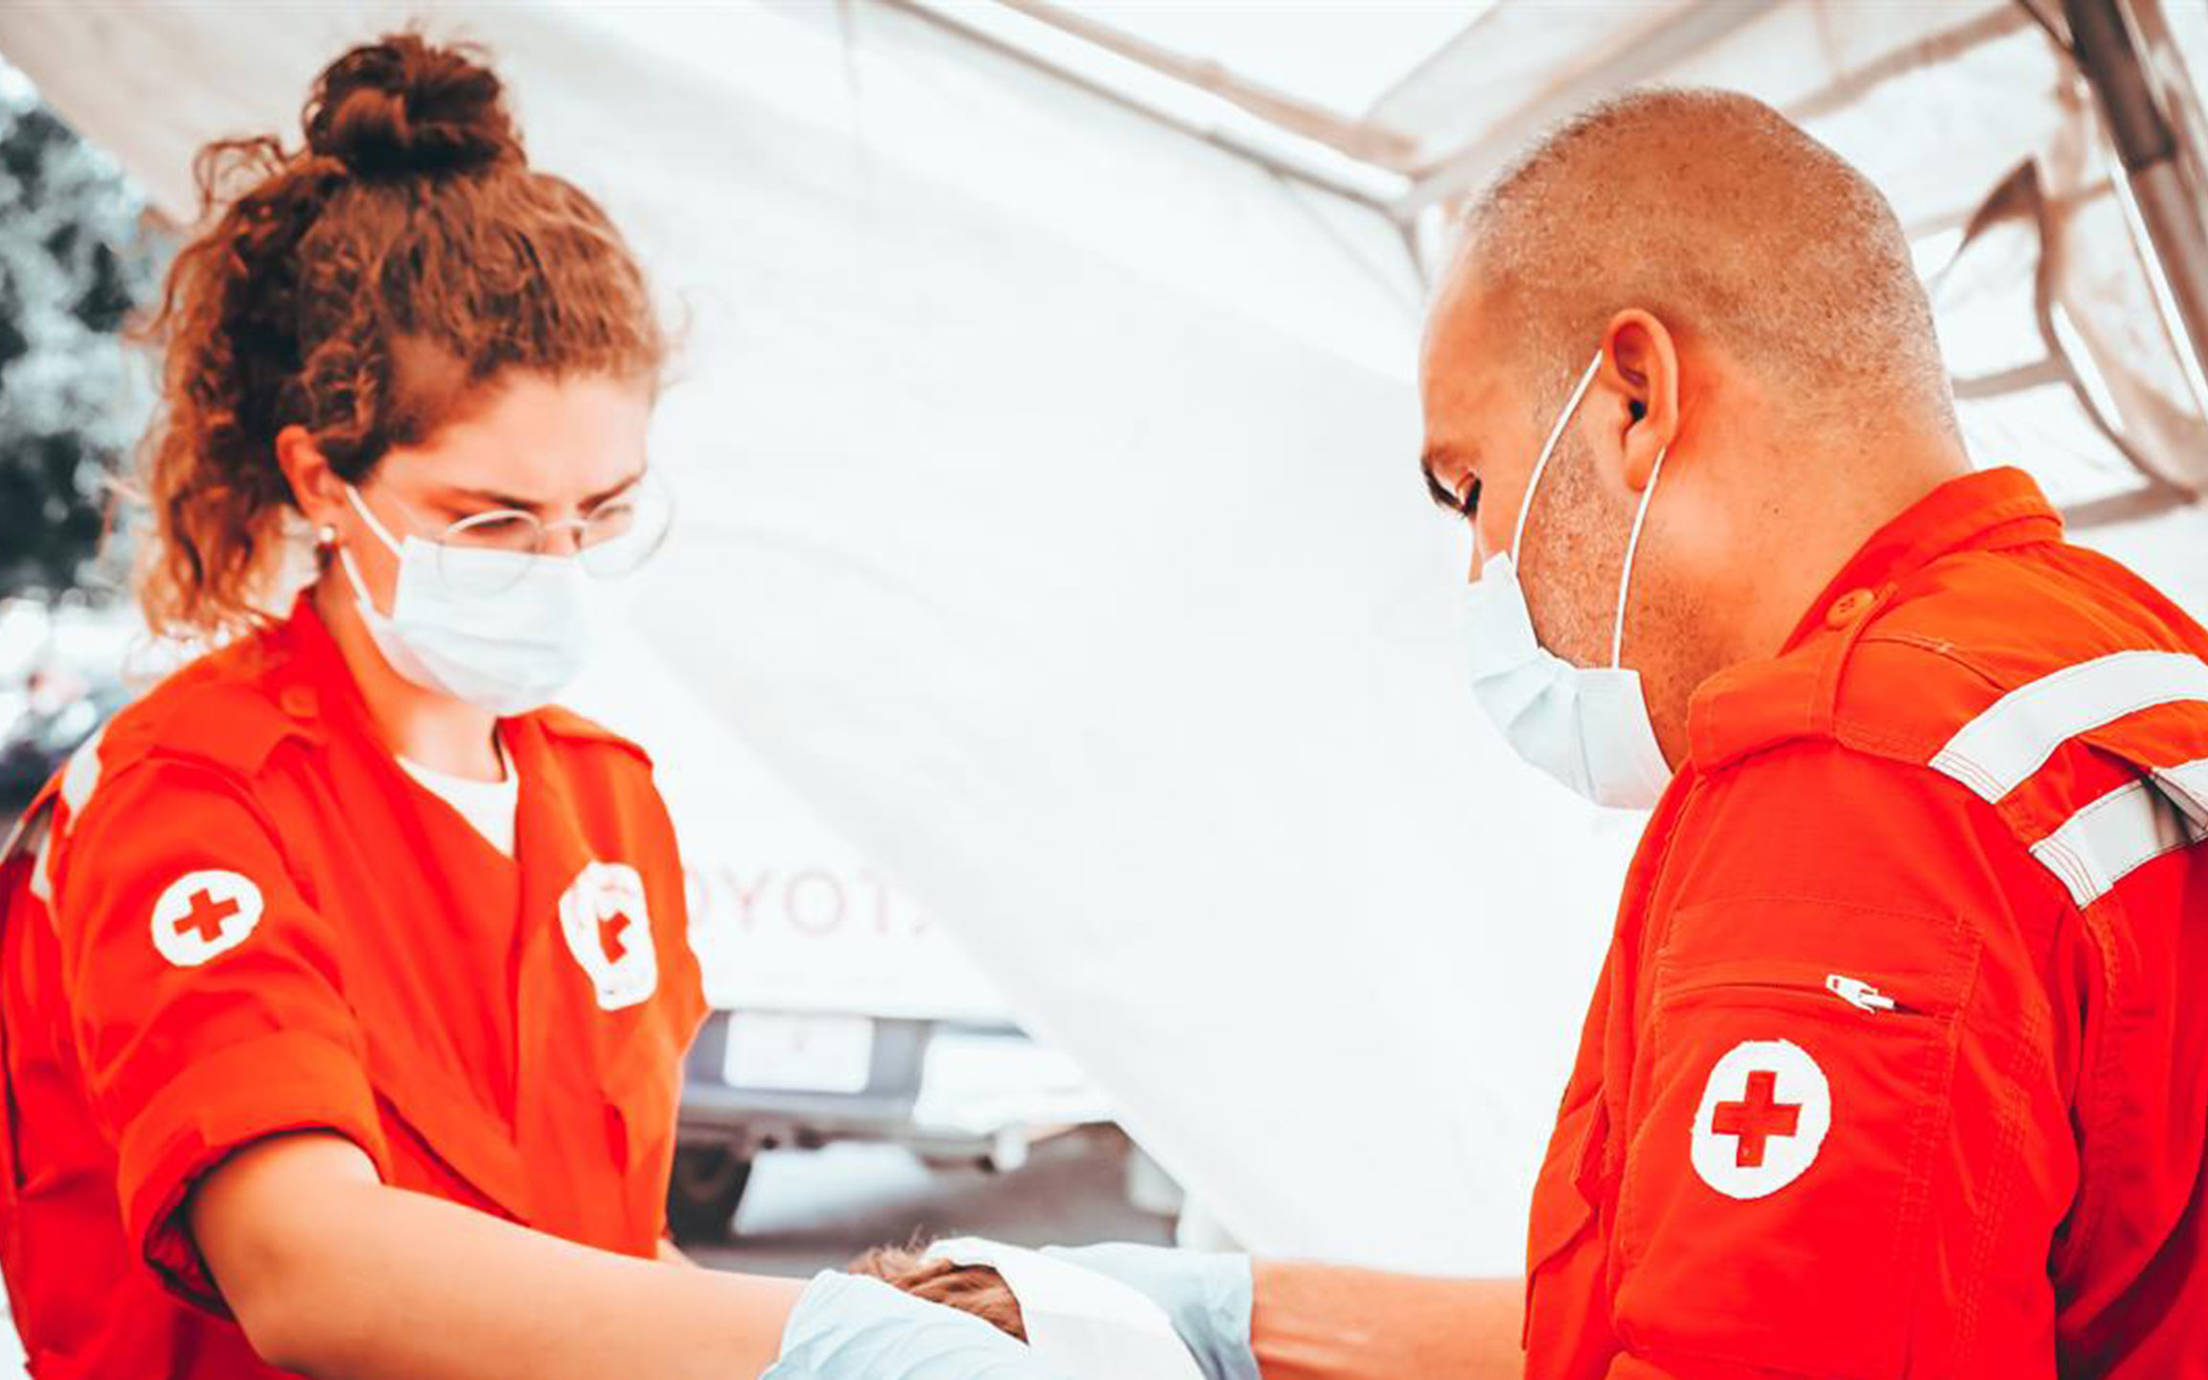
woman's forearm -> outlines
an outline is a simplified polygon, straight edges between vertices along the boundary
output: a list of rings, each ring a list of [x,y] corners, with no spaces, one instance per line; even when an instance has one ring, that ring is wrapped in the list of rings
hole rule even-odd
[[[213,1273],[258,1351],[272,1364],[326,1380],[474,1380],[525,1375],[541,1380],[601,1380],[610,1375],[650,1376],[657,1380],[751,1380],[772,1365],[803,1282],[685,1270],[576,1245],[445,1201],[381,1185],[358,1148],[331,1136],[300,1136],[255,1146],[212,1175],[194,1205],[195,1230]]]
[[[349,1210],[339,1215],[318,1204],[326,1223],[342,1226],[322,1248],[315,1275],[333,1286],[316,1309],[331,1318],[350,1315],[352,1326],[319,1328],[314,1353],[298,1357],[307,1373],[329,1380],[475,1380],[479,1377],[527,1375],[537,1380],[600,1380],[612,1375],[751,1380],[770,1366],[803,1283],[666,1267],[662,1262],[614,1255],[537,1233],[443,1201],[379,1186],[350,1190]]]
[[[1258,1261],[1253,1267],[1255,1295],[1251,1339],[1265,1380],[1396,1380],[1409,1375],[1436,1380],[1517,1380],[1524,1373],[1521,1340],[1524,1282],[1512,1279],[1455,1280],[1388,1274],[1335,1266]]]

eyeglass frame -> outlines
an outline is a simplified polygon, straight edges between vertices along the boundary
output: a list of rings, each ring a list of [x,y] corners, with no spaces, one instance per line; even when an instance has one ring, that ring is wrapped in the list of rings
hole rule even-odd
[[[351,485],[363,514],[393,548],[410,536],[436,548],[438,578],[452,588],[453,582],[443,568],[442,555],[448,551],[502,551],[535,561],[546,556],[569,558],[547,550],[553,532],[571,528],[578,534],[572,556],[592,579],[622,579],[637,572],[658,553],[673,528],[675,509],[672,495],[657,477],[657,470],[645,469],[619,489],[599,500],[586,514],[549,521],[526,509],[511,507],[495,508],[468,515],[442,527],[434,536],[415,531],[385,532],[357,487]],[[666,520],[649,547],[626,569],[606,573],[591,567],[584,553],[619,539],[622,534],[587,543],[581,539],[591,523],[608,506],[632,497],[648,487],[666,500]],[[535,529],[535,538],[527,549],[450,541],[451,535],[472,525],[487,526],[494,520],[523,519]],[[423,516],[414,504],[394,494],[390,499],[413,525]]]

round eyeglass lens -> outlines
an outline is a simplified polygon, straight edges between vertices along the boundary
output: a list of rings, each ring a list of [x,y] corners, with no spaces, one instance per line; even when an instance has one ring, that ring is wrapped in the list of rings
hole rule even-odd
[[[673,515],[672,503],[665,489],[648,479],[628,492],[607,501],[589,514],[580,533],[579,558],[586,572],[597,578],[618,578],[633,573],[658,552],[670,529]]]
[[[437,572],[446,589],[463,597],[480,597],[499,593],[519,582],[544,544],[544,527],[533,515],[516,510],[501,510],[474,515],[451,525],[437,540]]]

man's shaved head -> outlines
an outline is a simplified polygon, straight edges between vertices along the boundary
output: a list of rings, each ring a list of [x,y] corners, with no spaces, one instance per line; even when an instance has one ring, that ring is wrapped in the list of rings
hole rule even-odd
[[[1463,255],[1516,337],[1511,351],[1560,391],[1615,312],[1635,305],[1652,311],[1679,333],[1697,334],[1762,376],[1774,393],[1829,421],[1865,400],[1945,416],[1952,405],[1927,302],[1900,226],[1884,197],[1865,176],[1769,107],[1747,96],[1714,90],[1651,90],[1624,95],[1591,108],[1550,134],[1488,188],[1463,216]]]

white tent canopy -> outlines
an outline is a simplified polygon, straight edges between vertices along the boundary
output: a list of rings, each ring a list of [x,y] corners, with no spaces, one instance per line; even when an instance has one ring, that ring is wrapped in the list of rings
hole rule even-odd
[[[1411,369],[1422,298],[1415,201],[1441,177],[1475,178],[1540,119],[1615,77],[1718,80],[1821,106],[1811,125],[1878,175],[1922,235],[1955,231],[2019,158],[2076,132],[2074,92],[2034,30],[1991,2],[1875,7],[1875,26],[1836,6],[1790,2],[1717,32],[1719,5],[1557,7],[1503,0],[1377,100],[1406,159],[1397,213],[1288,175],[966,35],[991,7],[688,5],[430,7],[431,31],[486,40],[512,84],[534,158],[604,197],[689,323],[681,381],[664,402],[654,446],[685,504],[678,539],[637,594],[635,636],[592,699],[654,748],[679,810],[717,817],[707,848],[736,847],[747,796],[710,803],[727,776],[769,777],[954,932],[1027,1023],[1080,1059],[1116,1098],[1129,1128],[1249,1246],[1415,1269],[1516,1270],[1526,1200],[1638,820],[1588,811],[1518,765],[1481,722],[1462,686],[1454,612],[1464,539],[1422,501]],[[310,75],[341,47],[424,6],[96,4],[0,8],[0,52],[183,220],[191,152],[212,135],[292,127]],[[2023,459],[2084,500],[2137,483],[2078,414],[2068,390],[2040,428],[2007,419]],[[2200,510],[2098,532],[2201,609]],[[2083,143],[2049,175],[2057,198],[2093,179]],[[1930,112],[1892,72],[1953,74]],[[1999,302],[2026,269],[2015,266],[1963,300]],[[1970,46],[1939,45],[1956,23],[1997,31]],[[2167,368],[2134,385],[2174,398]]]

